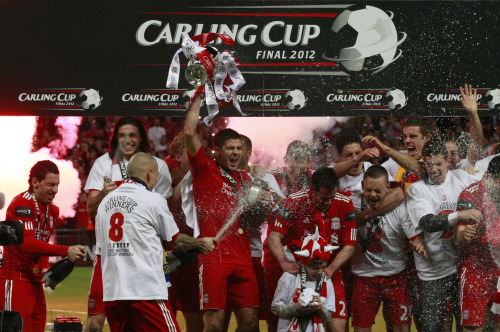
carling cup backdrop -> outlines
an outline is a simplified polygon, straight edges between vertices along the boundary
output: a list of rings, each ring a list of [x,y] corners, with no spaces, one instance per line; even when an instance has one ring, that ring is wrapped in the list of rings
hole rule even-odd
[[[219,105],[221,116],[376,116],[413,114],[430,115],[465,115],[459,99],[459,86],[469,82],[479,89],[478,100],[481,115],[497,114],[500,106],[500,1],[386,1],[346,3],[335,1],[112,1],[69,1],[1,1],[0,6],[0,115],[111,115],[184,116],[190,100],[197,88],[184,77],[189,62],[188,53],[197,57],[199,68],[190,68],[207,75],[211,91],[207,96],[226,93],[210,101]],[[203,112],[207,114],[208,99],[204,101]],[[166,84],[169,79],[177,80],[177,84]]]

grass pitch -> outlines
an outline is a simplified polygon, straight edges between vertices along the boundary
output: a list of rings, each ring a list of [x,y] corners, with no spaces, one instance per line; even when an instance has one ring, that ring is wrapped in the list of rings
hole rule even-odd
[[[83,266],[81,267],[76,267],[73,271],[62,283],[57,286],[55,290],[45,289],[47,308],[47,323],[52,323],[57,316],[77,316],[82,322],[86,322],[87,312],[88,291],[89,289],[92,266]],[[383,332],[387,331],[380,311],[376,319],[376,323],[371,330],[374,332]],[[177,316],[178,321],[182,331],[184,325],[183,314],[179,312]],[[236,327],[236,323],[233,315],[228,331],[235,331]],[[267,329],[265,322],[261,320],[260,325],[260,331],[265,332]],[[103,331],[108,332],[109,327],[107,323]],[[355,331],[351,326],[350,331]]]

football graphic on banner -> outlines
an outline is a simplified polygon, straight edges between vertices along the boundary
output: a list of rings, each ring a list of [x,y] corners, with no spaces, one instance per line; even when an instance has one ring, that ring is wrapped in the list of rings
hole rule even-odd
[[[100,106],[103,98],[99,96],[99,92],[94,89],[85,89],[78,95],[81,99],[81,104],[82,108],[87,109],[85,110],[90,109],[92,110]]]
[[[406,33],[402,33],[402,38],[398,41],[398,33],[394,24],[392,21],[393,15],[390,16],[385,12],[373,6],[354,5],[342,12],[335,20],[331,29],[334,33],[334,43],[333,57],[329,55],[330,51],[323,54],[323,58],[329,60],[339,62],[348,71],[354,72],[365,71],[370,71],[377,72],[383,69],[396,60],[401,55],[401,51],[398,52],[397,48],[406,38]]]
[[[385,97],[389,98],[388,99],[388,103],[387,105],[389,109],[399,109],[405,106],[408,99],[406,97],[403,91],[399,89],[391,89],[386,93]]]
[[[297,110],[301,109],[306,105],[307,99],[304,94],[303,91],[295,89],[295,90],[288,91],[285,95],[285,99],[287,103],[287,108],[291,110]]]
[[[498,88],[494,88],[496,89],[492,89],[486,92],[485,97],[489,98],[488,99],[487,106],[491,109],[499,109],[500,107],[500,89]]]

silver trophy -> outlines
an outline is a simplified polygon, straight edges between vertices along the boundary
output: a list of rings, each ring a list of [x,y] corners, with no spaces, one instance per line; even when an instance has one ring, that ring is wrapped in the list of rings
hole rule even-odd
[[[244,199],[246,204],[250,206],[251,206],[257,203],[257,199],[260,192],[268,187],[268,183],[266,181],[260,180],[256,180],[251,182],[249,187],[246,192]]]
[[[195,59],[191,59],[188,64],[185,74],[187,81],[195,87],[197,87],[205,84],[208,80],[208,75],[203,65],[199,60]]]

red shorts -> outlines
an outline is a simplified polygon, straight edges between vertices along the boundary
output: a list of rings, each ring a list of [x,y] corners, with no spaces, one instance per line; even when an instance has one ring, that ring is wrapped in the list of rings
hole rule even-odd
[[[10,291],[8,287],[9,281],[3,278],[0,278],[0,298],[2,299],[0,302],[0,310],[18,311],[21,317],[22,317],[24,326],[23,331],[44,331],[46,322],[46,308],[45,297],[42,284],[41,282],[23,281],[14,280],[10,281]]]
[[[233,308],[259,307],[259,297],[257,281],[251,265],[242,265],[213,262],[203,262],[200,258],[200,280],[199,284],[200,290],[200,310],[211,309],[220,309],[228,307]]]
[[[485,322],[487,307],[488,303],[495,295],[498,277],[491,271],[485,271],[484,268],[473,266],[468,266],[464,263],[461,269],[460,276],[460,302],[461,309],[462,325],[467,326],[484,326]],[[500,315],[491,314],[496,323],[500,322]]]
[[[98,314],[105,315],[105,308],[103,300],[103,286],[101,264],[101,255],[95,255],[93,266],[93,270],[91,278],[91,282],[89,291],[88,306],[88,314]]]
[[[180,332],[178,324],[169,304],[167,300],[143,300],[129,301],[121,300],[117,301],[105,302],[105,311],[111,331],[157,331]]]
[[[332,277],[332,281],[335,293],[335,305],[336,311],[332,314],[332,318],[347,320],[348,318],[348,306],[346,298],[345,290],[345,286],[342,279],[342,274],[340,270],[337,270]]]
[[[175,297],[177,301],[177,309],[183,312],[200,312],[199,295],[199,286],[198,263],[197,259],[178,270],[170,274],[170,280],[172,285],[169,289],[169,301],[173,308],[173,298],[170,297],[170,289],[175,289]]]
[[[355,277],[354,282],[352,304],[352,312],[353,326],[360,328],[370,328],[375,322],[375,318],[379,309],[380,302],[384,300],[384,310],[387,310],[387,314],[390,318],[393,326],[403,326],[410,325],[411,321],[410,311],[411,305],[410,295],[407,289],[407,273],[404,271],[396,275],[385,277]]]

